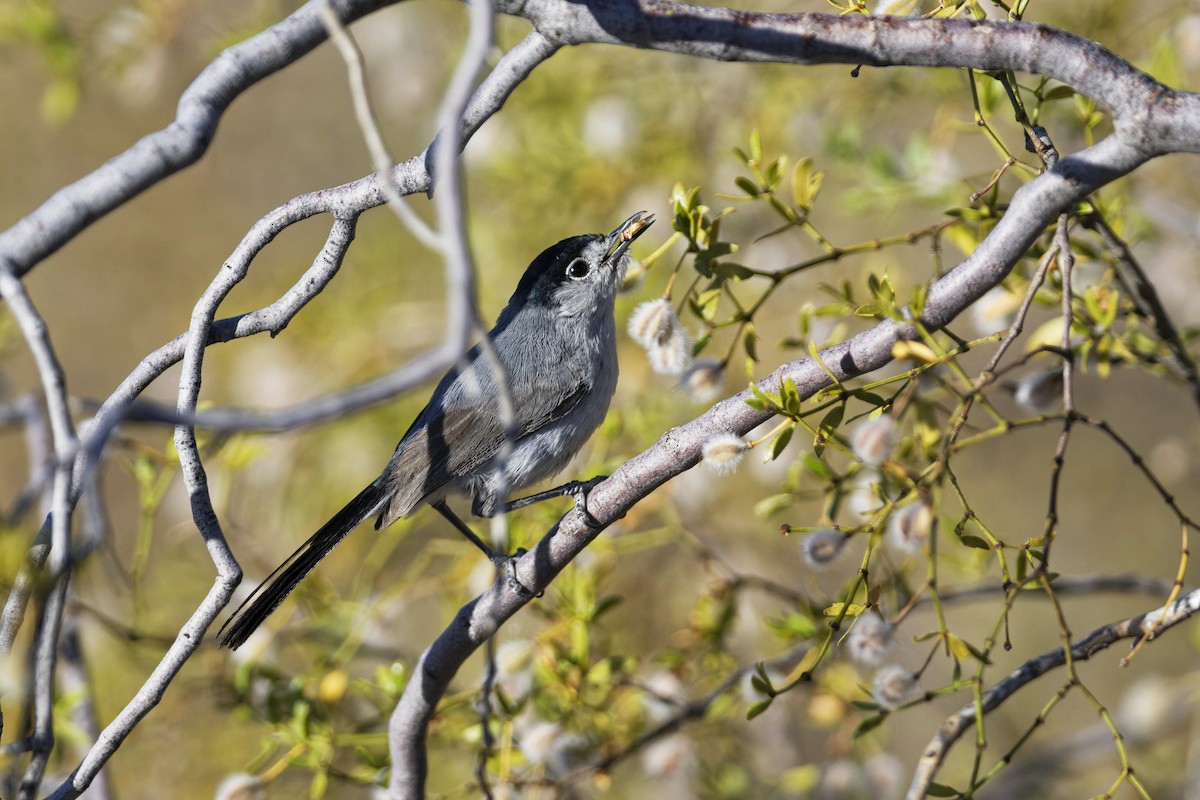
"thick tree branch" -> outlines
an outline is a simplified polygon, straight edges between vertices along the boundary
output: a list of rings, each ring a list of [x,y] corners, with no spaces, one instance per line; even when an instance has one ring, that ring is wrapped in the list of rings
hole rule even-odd
[[[326,245],[303,276],[282,298],[260,310],[214,322],[209,331],[208,344],[222,343],[262,333],[277,335],[310,300],[320,293],[337,272],[352,240],[358,214],[387,201],[377,174],[341,186],[314,191],[291,199],[256,222],[226,263],[232,265],[246,264],[288,226],[320,214],[329,213],[335,217]],[[337,395],[323,396],[270,415],[255,412],[217,411],[210,416],[179,413],[168,422],[195,420],[202,428],[282,430],[335,418],[350,411],[385,400],[439,376],[458,357],[453,348],[443,345],[391,373]],[[112,430],[125,418],[132,404],[153,381],[183,359],[186,334],[182,334],[146,356],[100,407],[87,429],[80,456],[75,460],[70,502],[76,504],[86,484],[85,477],[95,466]],[[463,116],[463,141],[496,112],[532,70],[556,52],[557,47],[535,31],[509,50],[476,90]],[[22,621],[34,575],[41,569],[49,552],[49,519],[47,519],[9,596],[0,623],[0,656],[9,651]],[[403,195],[429,191],[430,181],[422,155],[395,166],[392,177]]]
[[[1169,89],[1093,41],[1055,28],[1029,23],[846,15],[839,17],[818,13],[770,14],[657,0],[599,0],[582,4],[560,0],[500,0],[497,10],[529,19],[547,38],[564,45],[595,43],[634,46],[702,58],[729,61],[971,68],[982,71],[1022,71],[1053,78],[1108,106],[1114,112],[1118,132],[1151,154],[1200,150],[1200,112],[1194,95]]]
[[[1054,168],[1018,190],[1006,214],[971,256],[931,286],[921,322],[927,330],[939,330],[1000,281],[1061,210],[1144,162],[1145,156],[1112,137],[1080,153],[1060,160]],[[391,719],[393,786],[423,787],[426,729],[452,678],[474,650],[529,601],[501,581],[463,608],[442,635],[422,654],[412,678]],[[752,408],[744,401],[751,396],[748,390],[719,403],[695,420],[666,433],[653,447],[625,463],[588,495],[588,510],[606,528],[671,478],[698,464],[704,444],[721,433],[747,434],[771,416]],[[784,378],[793,381],[803,400],[831,384],[827,367],[840,382],[872,372],[891,362],[894,344],[917,337],[916,327],[884,322],[822,352],[820,365],[812,358],[785,364],[757,385],[766,392],[778,393]],[[603,530],[588,528],[578,513],[572,510],[516,565],[519,582],[537,595]],[[397,796],[421,796],[414,791]]]
[[[1080,199],[1159,155],[1177,151],[1200,152],[1200,109],[1196,96],[1168,89],[1094,43],[1044,26],[1010,23],[760,14],[666,2],[531,0],[498,0],[499,11],[529,19],[536,30],[505,56],[466,103],[472,73],[462,70],[443,110],[442,145],[395,167],[390,177],[400,195],[433,190],[432,171],[452,183],[459,148],[536,66],[565,44],[621,44],[719,60],[961,67],[1035,72],[1058,80],[1110,107],[1116,131],[1097,145],[1065,158],[1017,192],[1004,216],[972,255],[932,286],[920,315],[924,328],[937,331],[1002,279],[1053,219]],[[359,213],[386,201],[385,180],[374,175],[343,186],[293,198],[253,225],[195,308],[189,332],[147,357],[101,407],[78,449],[60,414],[52,413],[58,462],[53,521],[45,525],[0,622],[0,652],[8,652],[21,621],[33,577],[51,552],[66,587],[70,514],[113,428],[145,387],[171,365],[184,360],[177,414],[194,420],[204,352],[210,344],[264,331],[278,332],[332,278],[347,251]],[[326,38],[313,2],[275,27],[225,52],[182,96],[177,120],[58,194],[0,236],[0,286],[11,306],[23,302],[19,278],[102,216],[202,156],[228,103],[256,81],[297,60]],[[499,583],[467,606],[424,654],[391,721],[394,793],[414,797],[423,792],[427,722],[463,661],[528,601]],[[54,797],[79,795],[140,719],[158,702],[170,681],[198,646],[241,576],[207,496],[204,472],[190,430],[181,429],[176,436],[196,519],[217,569],[214,585],[135,698],[104,731],[71,778]],[[589,497],[589,511],[606,526],[672,477],[697,464],[703,444],[718,433],[745,434],[768,417],[746,405],[744,393],[719,403],[699,418],[664,435],[656,445],[625,464]],[[447,345],[373,385],[284,413],[272,427],[284,427],[333,416],[438,374],[462,351],[473,315],[470,262],[455,199],[444,185],[436,200],[457,276]],[[245,275],[253,259],[278,233],[296,222],[324,212],[335,218],[327,245],[302,281],[271,307],[231,320],[214,322],[222,297]],[[915,327],[887,321],[825,352],[821,364],[809,359],[784,365],[759,384],[773,393],[787,377],[806,399],[831,382],[826,367],[842,381],[888,365],[894,344],[916,335]],[[517,564],[522,585],[541,590],[597,535],[573,511]],[[346,22],[388,3],[345,0],[335,5]],[[37,323],[22,326],[35,355],[54,357]],[[65,393],[44,370],[50,403],[65,402]],[[223,426],[250,425],[249,417],[229,411]],[[489,11],[478,2],[474,15]]]

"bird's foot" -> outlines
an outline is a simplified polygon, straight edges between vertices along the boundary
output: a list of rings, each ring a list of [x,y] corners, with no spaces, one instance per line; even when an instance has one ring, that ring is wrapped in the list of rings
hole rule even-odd
[[[593,488],[608,478],[607,474],[584,481],[575,481],[568,485],[568,492],[574,499],[575,509],[579,514],[585,526],[594,530],[601,528],[602,524],[589,511],[586,504],[587,498]]]
[[[499,571],[504,573],[508,588],[523,599],[528,600],[540,596],[521,583],[516,573],[516,566],[519,561],[528,551],[523,546],[510,555],[493,554],[490,559]]]

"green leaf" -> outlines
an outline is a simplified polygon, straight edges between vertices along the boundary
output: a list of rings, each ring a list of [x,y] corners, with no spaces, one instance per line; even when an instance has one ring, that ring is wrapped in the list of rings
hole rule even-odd
[[[801,400],[796,386],[794,382],[791,378],[784,378],[781,384],[781,394],[782,406],[785,412],[794,417],[799,416],[801,409]]]
[[[737,186],[750,197],[758,197],[761,193],[760,189],[753,181],[743,176],[738,176],[734,181]],[[735,199],[731,197],[729,199]]]
[[[1060,85],[1051,89],[1047,92],[1043,94],[1043,101],[1052,101],[1070,98],[1076,94],[1072,87],[1064,85]]]
[[[822,369],[830,379],[834,386],[839,386],[840,382],[828,367],[824,363],[820,356],[820,353],[815,342],[811,340],[808,343],[808,350],[810,355]]]
[[[829,410],[824,416],[819,424],[819,433],[822,440],[826,440],[834,436],[843,419],[845,408],[844,404],[838,404]]]
[[[722,261],[718,264],[714,265],[712,270],[716,278],[742,280],[755,276],[754,271],[743,265],[731,262]]]
[[[753,323],[748,323],[745,328],[743,340],[743,344],[747,357],[756,363],[758,361],[757,346],[758,337]]]
[[[756,410],[765,412],[769,412],[773,410],[770,404],[764,402],[756,397],[750,397],[743,400],[747,405]],[[748,372],[752,370],[753,366],[752,362],[747,364]]]
[[[596,620],[603,614],[619,605],[623,602],[623,597],[614,595],[602,598],[596,605],[591,615],[592,622]]]
[[[810,191],[810,182],[813,172],[813,162],[809,156],[798,160],[792,170],[792,184],[793,204],[806,211],[812,207],[813,196]]]
[[[711,322],[715,316],[721,292],[721,288],[716,288],[707,290],[698,295],[692,304],[693,309],[701,319]]]
[[[795,499],[791,493],[782,493],[767,497],[755,504],[754,511],[757,518],[764,519],[768,518],[790,506],[794,503]]]
[[[795,210],[773,194],[768,197],[769,204],[789,223],[795,225],[800,224],[802,220]]]
[[[951,787],[936,783],[930,783],[926,791],[928,796],[939,797],[957,797],[961,796],[961,792]]]
[[[984,550],[992,550],[991,545],[985,540],[977,536],[969,534],[964,534],[959,537],[961,542],[965,545],[972,548]]]
[[[315,773],[310,784],[309,797],[313,800],[320,800],[325,794],[328,788],[329,780],[329,776],[326,771],[322,770]]]
[[[755,382],[750,382],[749,387],[753,396],[759,400],[764,406],[764,410],[770,410],[777,411],[782,409],[780,398],[769,395],[762,391]]]
[[[796,425],[793,423],[781,431],[776,437],[772,443],[772,447],[770,456],[770,460],[774,461],[780,456],[792,438]]]
[[[947,633],[947,644],[950,652],[956,659],[965,660],[971,657],[972,653],[971,649],[966,642],[955,634]]]
[[[774,689],[769,676],[766,672],[763,664],[760,662],[756,665],[754,673],[752,673],[752,685],[756,691],[768,696],[774,694]]]
[[[859,723],[852,732],[852,739],[857,739],[868,733],[878,727],[884,720],[884,715],[877,715],[866,719]]]
[[[768,184],[773,190],[777,188],[781,182],[783,177],[783,171],[787,164],[788,160],[788,156],[784,155],[772,161],[768,168],[767,172]]]
[[[805,469],[816,476],[828,481],[832,481],[835,477],[830,467],[814,453],[805,453],[802,458],[802,462]]]
[[[843,615],[843,609],[845,609],[844,615],[848,617],[856,617],[865,612],[867,608],[865,604],[855,604],[853,603],[848,605],[843,602],[836,602],[823,610],[823,615],[827,617],[837,617]]]
[[[854,397],[877,408],[885,406],[887,402],[882,396],[862,389],[858,389],[849,393]]]
[[[773,698],[767,698],[752,705],[747,712],[747,720],[752,720],[761,714],[769,708],[773,701]]]

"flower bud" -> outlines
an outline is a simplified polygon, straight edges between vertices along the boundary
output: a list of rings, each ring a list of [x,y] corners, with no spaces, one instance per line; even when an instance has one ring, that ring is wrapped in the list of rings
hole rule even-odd
[[[685,372],[691,364],[693,343],[690,334],[678,322],[677,317],[672,332],[664,339],[659,339],[647,348],[650,363],[655,372],[666,375],[679,375]]]
[[[850,443],[853,454],[862,462],[872,466],[879,466],[886,462],[895,444],[896,433],[894,420],[888,413],[880,416],[863,420],[856,425],[850,436]]]
[[[823,569],[829,566],[841,553],[847,540],[846,534],[830,529],[823,529],[811,533],[806,536],[802,544],[803,557],[811,569]]]
[[[1053,369],[1024,375],[1015,385],[1014,400],[1025,410],[1033,414],[1044,414],[1056,412],[1061,406],[1063,387],[1063,374],[1061,369]]]
[[[642,755],[644,769],[650,777],[660,779],[686,775],[695,769],[695,754],[690,740],[683,733],[675,733],[670,736],[654,741],[646,747]]]
[[[898,664],[891,664],[880,668],[875,674],[872,686],[872,696],[875,702],[883,709],[892,710],[917,698],[921,692],[914,674]]]
[[[551,757],[553,746],[565,734],[559,724],[547,721],[534,724],[525,731],[520,739],[520,751],[531,764],[540,765],[545,765]]]
[[[1020,294],[1011,291],[1001,285],[993,288],[980,297],[970,308],[970,320],[980,335],[988,335],[1008,328],[1012,325],[1023,298]]]
[[[633,312],[630,317],[628,331],[632,339],[648,349],[654,346],[658,341],[667,339],[679,324],[678,316],[667,298],[658,299],[641,303]]]
[[[259,800],[265,797],[265,787],[261,779],[256,776],[244,773],[234,773],[225,777],[218,786],[214,795],[215,800]]]
[[[681,380],[681,384],[694,402],[707,402],[717,397],[724,385],[725,377],[723,363],[710,359],[703,359],[694,362],[685,372]]]
[[[883,543],[897,557],[904,558],[918,553],[926,543],[932,529],[933,513],[929,505],[922,500],[901,507],[893,511],[888,520]]]
[[[702,448],[704,466],[721,475],[732,473],[742,462],[750,446],[740,437],[731,433],[723,433],[715,436],[707,441]]]
[[[645,682],[645,690],[641,696],[641,701],[646,717],[651,724],[658,724],[666,721],[676,714],[687,702],[686,694],[682,683],[674,673],[667,671],[660,671],[649,677]]]
[[[875,613],[871,612],[860,615],[855,621],[844,642],[847,652],[852,659],[862,664],[873,666],[880,664],[894,644],[894,626]]]

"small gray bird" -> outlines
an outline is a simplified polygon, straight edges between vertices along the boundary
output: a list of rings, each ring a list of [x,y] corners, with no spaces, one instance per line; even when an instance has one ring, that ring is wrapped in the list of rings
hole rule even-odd
[[[498,565],[508,564],[509,558],[495,555],[447,506],[447,495],[470,496],[474,515],[484,517],[549,498],[572,495],[585,519],[592,520],[586,509],[586,493],[595,482],[574,482],[506,504],[504,492],[529,486],[561,471],[604,419],[616,385],[618,373],[614,300],[625,274],[629,245],[654,222],[653,216],[639,211],[609,234],[587,234],[566,239],[545,250],[530,264],[487,338],[506,379],[514,413],[507,437],[512,446],[506,458],[498,458],[507,439],[498,399],[501,389],[492,362],[477,344],[441,380],[428,403],[402,438],[382,474],[366,487],[283,563],[240,606],[217,634],[221,645],[237,649],[298,584],[352,530],[374,515],[377,530],[415,512],[422,502],[429,503]]]

